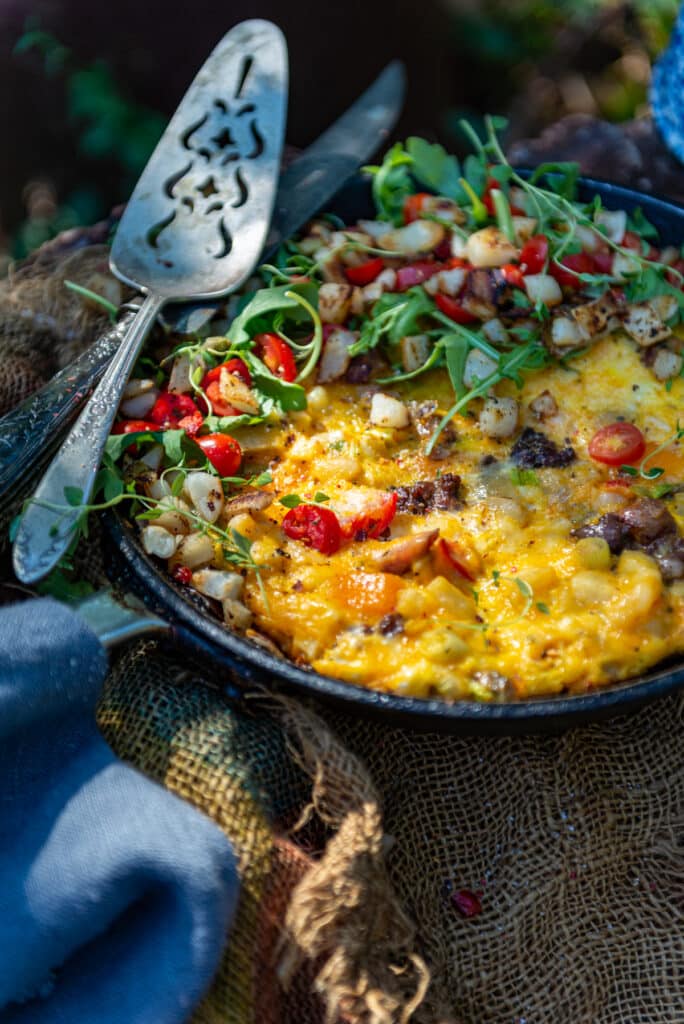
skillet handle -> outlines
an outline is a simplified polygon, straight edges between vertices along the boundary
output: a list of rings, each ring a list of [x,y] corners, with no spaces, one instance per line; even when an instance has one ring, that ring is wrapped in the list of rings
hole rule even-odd
[[[61,441],[63,434],[88,396],[118,348],[134,317],[134,312],[126,311],[122,318],[75,360],[59,372],[42,388],[9,413],[0,419],[0,499],[16,489],[19,483],[30,471],[34,476],[38,466],[46,463]]]

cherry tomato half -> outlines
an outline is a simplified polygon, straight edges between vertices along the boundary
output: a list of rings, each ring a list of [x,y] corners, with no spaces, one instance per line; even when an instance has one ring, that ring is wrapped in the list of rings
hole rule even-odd
[[[199,411],[195,403],[188,395],[180,394],[175,394],[165,391],[160,393],[149,414],[150,421],[169,429],[173,429],[177,427],[180,420]]]
[[[195,412],[180,419],[178,423],[178,428],[184,430],[188,436],[193,437],[198,433],[203,424],[204,420],[202,413],[198,410]]]
[[[344,271],[346,278],[351,284],[362,287],[373,282],[382,271],[384,267],[384,260],[380,257],[369,260],[359,265],[346,267]]]
[[[510,263],[502,266],[499,269],[505,283],[513,287],[520,289],[524,289],[524,279],[522,271],[518,265]]]
[[[549,272],[556,280],[561,287],[576,289],[581,287],[582,283],[577,276],[578,273],[592,273],[596,271],[596,266],[591,254],[584,252],[563,256],[560,261],[560,265],[554,261],[550,262]]]
[[[640,430],[632,424],[625,422],[616,422],[600,428],[592,438],[588,447],[589,455],[596,461],[612,466],[624,464],[630,464],[642,458],[646,446],[644,437]]]
[[[222,397],[219,380],[214,380],[209,383],[205,389],[206,395],[211,404],[212,410],[215,415],[223,417],[240,415],[239,411]]]
[[[209,461],[220,476],[225,477],[234,476],[240,465],[242,458],[242,451],[238,442],[230,435],[219,433],[214,433],[197,438],[196,442],[202,450]]]
[[[521,268],[524,274],[537,274],[543,271],[545,265],[548,257],[549,247],[548,239],[542,234],[533,236],[526,242],[521,251],[520,256],[520,262]]]
[[[160,427],[157,423],[141,420],[122,420],[112,426],[112,434],[124,434],[148,431],[159,431]]]
[[[430,198],[430,194],[426,193],[418,193],[406,197],[403,208],[403,213],[404,223],[408,224],[420,218],[425,201]]]
[[[396,514],[397,502],[397,493],[359,487],[351,490],[337,500],[338,509],[342,534],[345,538],[361,540],[378,538],[388,527]]]
[[[221,372],[224,368],[228,372],[234,374],[240,378],[248,387],[252,385],[251,375],[248,368],[242,359],[235,357],[208,371],[202,379],[201,385],[202,389],[206,391],[209,384],[220,380]]]
[[[435,302],[440,311],[455,322],[461,324],[466,324],[474,322],[478,318],[465,309],[460,302],[448,296],[438,293],[435,297]]]
[[[263,333],[255,336],[254,340],[256,344],[258,353],[270,371],[276,376],[288,382],[294,381],[297,375],[296,363],[291,349],[279,336],[273,333]]]
[[[301,504],[287,512],[283,520],[282,526],[285,533],[289,538],[300,541],[326,555],[333,554],[339,549],[342,538],[340,524],[334,512],[322,506],[311,504]]]

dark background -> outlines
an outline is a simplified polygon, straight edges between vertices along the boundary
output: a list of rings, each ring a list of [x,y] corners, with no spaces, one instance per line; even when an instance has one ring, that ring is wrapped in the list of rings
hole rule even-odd
[[[645,113],[651,61],[666,44],[678,5],[677,0],[633,0],[622,5],[598,0],[435,0],[379,2],[300,0],[295,3],[219,3],[206,0],[177,4],[155,0],[128,0],[95,5],[77,0],[0,0],[0,260],[5,266],[63,228],[98,219],[127,197],[153,146],[195,72],[222,34],[245,17],[267,17],[282,26],[289,44],[291,73],[288,142],[297,147],[305,146],[362,91],[389,60],[399,55],[408,66],[409,96],[397,136],[421,133],[457,150],[462,146],[456,123],[463,114],[476,121],[486,112],[506,113],[510,119],[508,141],[534,135],[567,112],[581,112],[618,122]]]

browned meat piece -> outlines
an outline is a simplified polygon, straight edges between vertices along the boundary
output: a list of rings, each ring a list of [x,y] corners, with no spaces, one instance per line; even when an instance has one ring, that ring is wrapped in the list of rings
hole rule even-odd
[[[359,355],[352,358],[346,371],[345,376],[346,381],[353,384],[366,384],[376,375],[381,376],[383,372],[387,370],[387,364],[378,351],[370,351]]]
[[[524,469],[545,468],[543,467],[561,468],[570,464],[576,457],[573,448],[569,445],[561,449],[549,438],[544,434],[527,426],[515,443],[511,451],[511,459],[516,466]]]
[[[258,511],[265,509],[274,501],[274,495],[270,492],[262,490],[252,489],[241,493],[227,500],[224,505],[224,516],[231,517],[240,513]]]
[[[572,531],[570,535],[578,539],[589,537],[598,537],[606,541],[613,554],[619,554],[626,546],[630,538],[629,528],[620,516],[613,513],[608,513],[600,517],[596,523],[587,524]]]
[[[401,613],[387,613],[380,621],[378,625],[378,630],[382,636],[390,637],[399,635],[404,632],[404,619]]]
[[[429,441],[440,422],[440,418],[436,413],[437,401],[428,400],[423,402],[412,401],[408,403],[409,413],[413,425],[419,438]],[[429,457],[433,461],[441,461],[449,455],[451,446],[456,439],[456,433],[451,426],[447,426],[441,435],[441,440],[433,449]]]
[[[641,498],[619,515],[606,514],[593,524],[588,524],[571,532],[575,538],[595,536],[605,539],[613,553],[617,554],[626,549],[642,550],[656,560],[665,581],[684,578],[684,538],[679,533],[676,522],[663,502],[657,499]]]
[[[459,476],[451,473],[445,473],[434,481],[418,481],[412,484],[395,488],[398,500],[397,505],[397,511],[415,515],[423,515],[434,509],[444,511],[457,508],[461,506],[458,496],[461,481]]]
[[[388,544],[384,550],[374,554],[373,561],[377,570],[394,574],[400,575],[407,571],[415,561],[426,554],[439,535],[439,530],[435,529],[404,537]]]

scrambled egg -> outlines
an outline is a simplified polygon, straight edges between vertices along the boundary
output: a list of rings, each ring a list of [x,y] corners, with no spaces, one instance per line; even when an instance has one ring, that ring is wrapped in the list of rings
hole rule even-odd
[[[669,655],[684,652],[684,581],[664,582],[656,560],[641,550],[626,550],[615,556],[599,538],[575,539],[570,531],[603,513],[618,512],[637,496],[627,485],[615,481],[616,472],[589,458],[586,445],[599,427],[623,418],[641,428],[650,450],[672,438],[684,408],[684,378],[673,379],[669,392],[643,364],[634,344],[618,332],[567,363],[529,374],[521,392],[512,382],[497,386],[497,393],[520,400],[520,426],[540,427],[529,404],[547,389],[559,407],[540,428],[560,447],[571,444],[577,456],[569,465],[516,475],[509,457],[511,442],[484,438],[474,414],[454,417],[455,438],[439,461],[425,456],[425,441],[413,427],[385,429],[369,425],[369,407],[375,386],[338,383],[309,387],[309,409],[282,421],[236,431],[248,460],[261,467],[269,462],[277,495],[296,493],[309,502],[322,491],[331,509],[353,485],[387,490],[451,472],[461,477],[461,508],[418,515],[398,513],[391,524],[391,539],[352,540],[328,557],[284,535],[280,525],[287,509],[276,503],[233,524],[253,540],[252,556],[263,566],[263,590],[250,572],[244,594],[259,630],[273,638],[288,656],[324,674],[364,686],[405,695],[496,700],[585,691],[642,673]],[[382,552],[399,539],[437,530],[459,554],[460,572],[432,545],[403,572],[380,571]],[[445,371],[438,370],[390,390],[404,402],[434,400],[442,414],[454,400]],[[666,471],[656,482],[681,484],[684,479],[684,441],[671,443],[655,460]],[[680,528],[684,525],[684,495],[678,493],[667,503]]]

